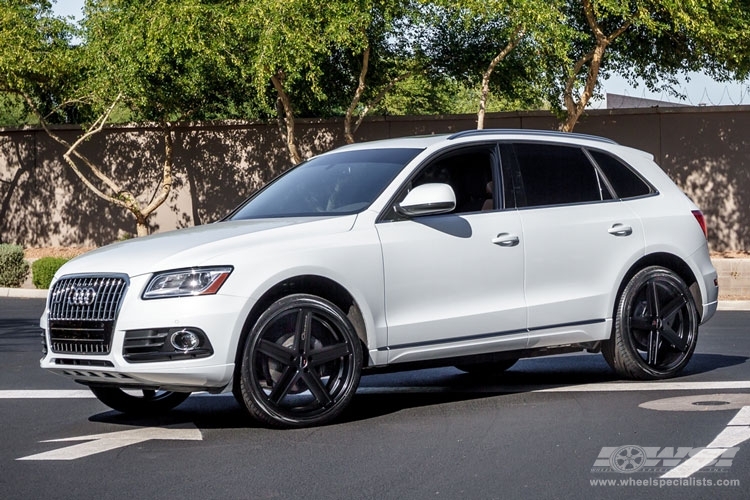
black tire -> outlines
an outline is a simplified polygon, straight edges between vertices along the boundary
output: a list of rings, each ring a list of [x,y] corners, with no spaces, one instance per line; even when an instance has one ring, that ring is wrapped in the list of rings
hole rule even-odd
[[[140,416],[152,416],[165,413],[182,403],[190,396],[189,392],[179,392],[148,390],[133,390],[116,387],[93,386],[89,388],[101,402],[113,409],[126,414]]]
[[[359,383],[362,365],[362,346],[354,328],[345,314],[333,303],[314,295],[297,294],[278,299],[258,319],[245,341],[240,370],[240,391],[244,405],[252,416],[268,426],[293,428],[321,425],[337,417],[352,399]]]
[[[624,288],[618,302],[611,339],[603,343],[602,350],[605,359],[617,374],[625,378],[647,380],[674,377],[687,365],[695,349],[698,333],[699,317],[693,297],[685,283],[676,273],[664,267],[650,266],[636,273]]]
[[[465,364],[455,365],[456,368],[469,374],[478,376],[487,377],[497,376],[503,373],[510,368],[517,362],[519,358],[512,358],[508,359],[503,359],[491,362],[484,362],[472,364]]]

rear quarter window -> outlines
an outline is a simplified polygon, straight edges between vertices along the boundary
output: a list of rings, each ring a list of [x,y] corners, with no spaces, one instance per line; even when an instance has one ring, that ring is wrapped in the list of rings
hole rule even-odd
[[[628,166],[620,160],[610,154],[600,151],[589,150],[589,152],[609,182],[615,193],[615,197],[622,199],[632,198],[652,194],[653,190],[645,181]]]

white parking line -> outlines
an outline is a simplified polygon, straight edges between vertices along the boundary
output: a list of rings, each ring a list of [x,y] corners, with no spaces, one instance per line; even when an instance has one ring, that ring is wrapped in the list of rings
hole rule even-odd
[[[722,455],[727,449],[735,447],[744,442],[750,439],[750,406],[745,406],[738,412],[732,420],[728,423],[726,428],[704,449],[697,453],[681,464],[663,475],[662,478],[687,478],[712,462]]]
[[[661,381],[657,382],[627,382],[599,383],[558,387],[538,390],[533,392],[607,392],[630,391],[658,391],[681,390],[721,390],[750,389],[750,381],[725,381],[703,382],[686,382],[676,381],[668,382]]]
[[[0,399],[70,399],[93,398],[95,397],[91,391],[87,389],[81,390],[0,390]]]
[[[541,385],[489,385],[481,387],[472,386],[464,388],[455,387],[427,386],[361,386],[356,392],[360,394],[407,393],[437,393],[466,392],[475,393],[479,392],[496,393],[500,392],[515,393],[523,392],[542,393],[587,392],[624,392],[647,391],[689,391],[750,389],[750,381],[683,382],[679,381],[665,382],[610,382],[552,387]],[[0,390],[0,399],[85,399],[94,398],[93,394],[87,389],[79,390]],[[202,392],[195,395],[208,395]]]
[[[203,439],[201,431],[192,425],[188,428],[178,428],[148,427],[108,433],[79,436],[68,438],[48,440],[42,442],[61,442],[82,441],[86,442],[65,447],[17,459],[18,460],[73,460],[108,451],[117,449],[151,440],[184,440],[199,441]]]

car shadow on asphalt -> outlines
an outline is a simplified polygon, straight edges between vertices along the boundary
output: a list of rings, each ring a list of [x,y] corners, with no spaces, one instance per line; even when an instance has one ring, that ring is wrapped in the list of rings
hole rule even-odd
[[[331,426],[374,419],[414,408],[427,407],[577,385],[613,382],[627,382],[617,377],[600,356],[582,355],[562,356],[521,360],[509,370],[491,377],[472,375],[451,367],[427,369],[396,373],[364,375],[357,393],[348,407]],[[192,396],[177,408],[159,417],[132,417],[111,410],[91,416],[89,421],[138,427],[177,427],[192,424],[201,429],[263,428],[229,394],[217,395],[198,394]],[[749,357],[696,353],[680,377],[670,380],[689,381],[706,381],[712,372],[745,363]]]

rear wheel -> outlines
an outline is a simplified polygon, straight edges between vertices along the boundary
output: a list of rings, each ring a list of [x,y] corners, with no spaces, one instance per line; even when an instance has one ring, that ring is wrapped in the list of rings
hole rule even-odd
[[[240,390],[242,401],[251,414],[265,424],[276,427],[301,427],[325,424],[338,416],[351,400],[358,386],[362,363],[362,347],[352,324],[343,312],[333,303],[314,295],[294,294],[283,298],[272,304],[259,318],[246,340],[241,363]]]
[[[687,365],[694,351],[697,341],[699,318],[693,298],[684,281],[674,271],[658,266],[651,266],[636,273],[626,286],[619,300],[612,338],[603,344],[602,352],[609,365],[621,376],[634,379],[661,379],[675,376]]]
[[[89,388],[101,402],[113,409],[126,414],[145,416],[157,415],[169,411],[183,402],[190,396],[190,392],[174,392],[168,391],[124,389],[117,387],[93,386]]]

